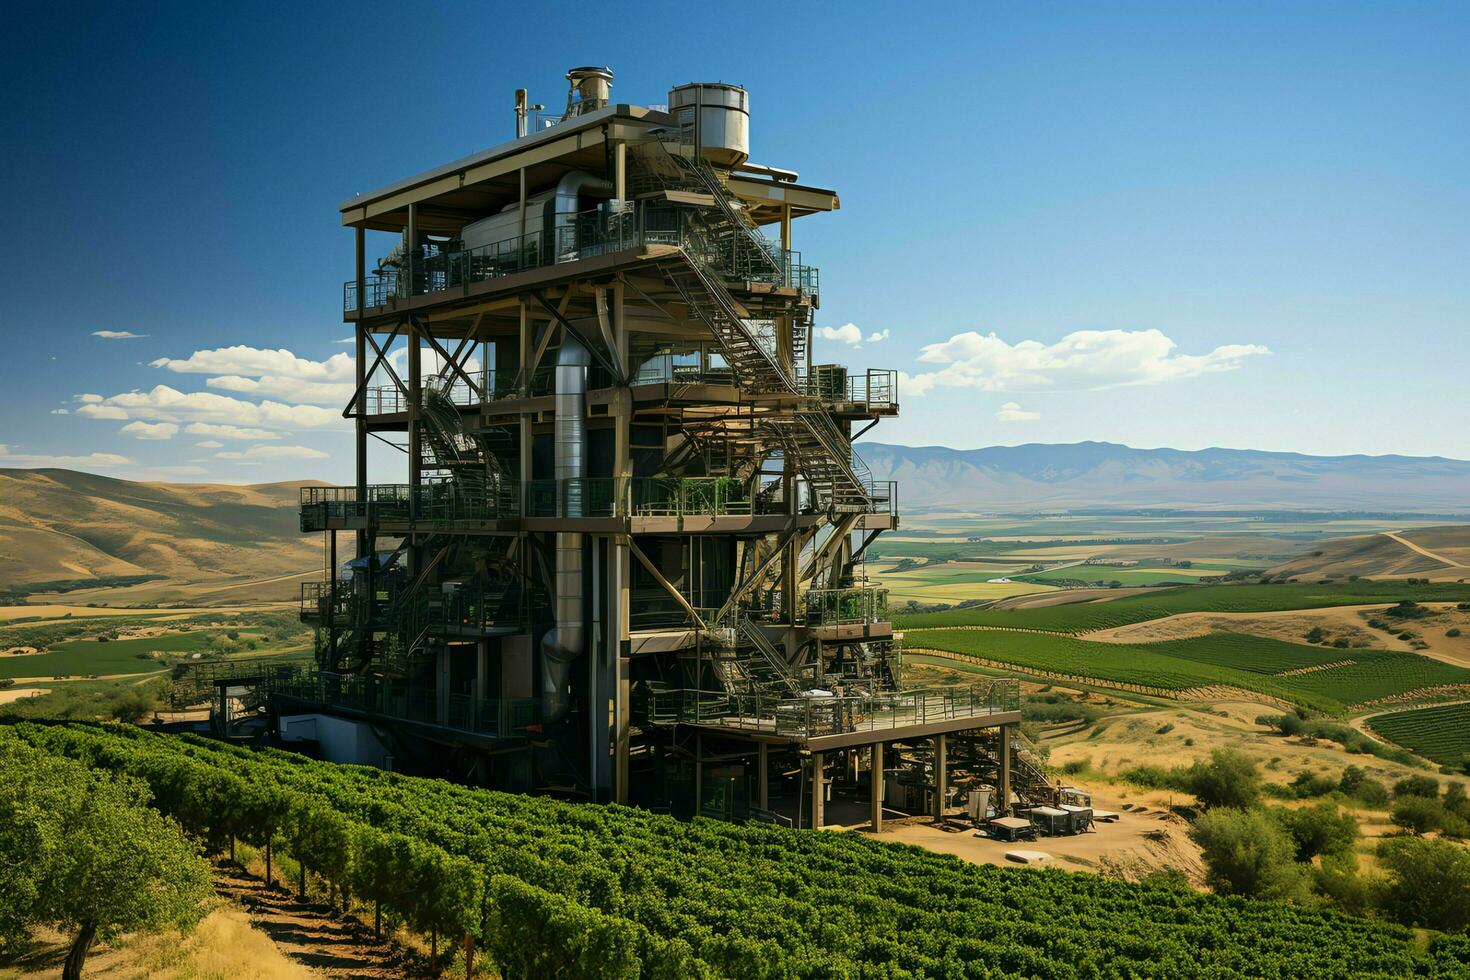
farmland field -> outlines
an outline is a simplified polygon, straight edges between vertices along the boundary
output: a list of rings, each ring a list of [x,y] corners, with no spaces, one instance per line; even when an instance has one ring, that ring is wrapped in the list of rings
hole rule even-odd
[[[1032,629],[1074,634],[1118,627],[1188,612],[1259,612],[1394,602],[1405,599],[1420,601],[1470,601],[1470,585],[1454,584],[1409,585],[1402,582],[1358,581],[1326,584],[1232,585],[1187,586],[1105,601],[1024,609],[957,609],[928,613],[895,614],[895,626],[904,629],[945,626],[978,625]]]
[[[1268,695],[1318,710],[1341,713],[1358,704],[1429,687],[1470,683],[1470,671],[1412,654],[1369,650],[1343,650],[1310,646],[1243,634],[1223,633],[1146,645],[1103,644],[1067,635],[1000,630],[972,630],[909,630],[904,637],[904,648],[945,650],[1038,671],[1176,691],[1215,685],[1227,685]],[[1281,676],[1285,671],[1322,668],[1291,676]],[[1346,660],[1353,663],[1326,667]]]
[[[203,651],[209,645],[209,634],[203,630],[136,639],[122,639],[106,642],[95,640],[75,640],[57,644],[44,653],[0,658],[0,677],[74,676],[149,672],[164,667],[165,663],[144,659],[149,652],[188,653]]]
[[[1023,575],[1027,581],[1050,582],[1074,581],[1097,582],[1118,582],[1125,586],[1142,586],[1166,584],[1191,584],[1203,577],[1217,577],[1224,574],[1224,570],[1201,567],[1180,568],[1174,567],[1115,567],[1103,565],[1077,565]]]
[[[1379,715],[1367,721],[1368,727],[1385,738],[1443,765],[1462,766],[1470,759],[1470,704],[1455,704]]]

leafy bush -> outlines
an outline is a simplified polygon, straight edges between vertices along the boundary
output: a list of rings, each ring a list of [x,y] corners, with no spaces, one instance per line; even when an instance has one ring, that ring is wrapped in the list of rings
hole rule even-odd
[[[1253,806],[1260,801],[1262,793],[1261,777],[1253,760],[1241,753],[1230,749],[1213,749],[1209,762],[1198,761],[1188,769],[1184,779],[1185,787],[1206,807],[1224,807],[1243,808]]]
[[[1221,894],[1280,899],[1303,899],[1309,892],[1309,875],[1295,859],[1297,845],[1280,823],[1263,810],[1220,807],[1203,814],[1190,830],[1190,837],[1201,847],[1209,884]]]
[[[1401,837],[1383,840],[1377,850],[1378,862],[1389,873],[1382,903],[1385,911],[1405,925],[1452,931],[1465,930],[1470,924],[1470,852],[1462,846],[1443,841]]]
[[[1395,800],[1390,812],[1390,818],[1394,824],[1420,835],[1439,828],[1443,825],[1446,815],[1444,807],[1437,798],[1413,795],[1401,797]]]
[[[1440,786],[1439,781],[1432,777],[1416,774],[1400,780],[1394,784],[1392,792],[1395,799],[1412,796],[1434,799],[1439,798]]]
[[[1316,856],[1327,854],[1350,854],[1361,836],[1356,819],[1350,814],[1342,811],[1334,803],[1322,802],[1311,806],[1295,809],[1277,808],[1270,811],[1293,839],[1297,849],[1296,853],[1298,861],[1309,861]]]

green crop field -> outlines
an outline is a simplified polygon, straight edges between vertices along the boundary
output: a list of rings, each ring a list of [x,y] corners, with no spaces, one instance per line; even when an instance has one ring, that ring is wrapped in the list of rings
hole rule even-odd
[[[1146,568],[1128,567],[1113,567],[1101,565],[1076,565],[1068,567],[1033,573],[1024,573],[1021,577],[1027,581],[1049,582],[1070,581],[1099,582],[1118,582],[1125,586],[1144,586],[1181,583],[1192,584],[1202,577],[1217,577],[1223,574],[1221,570],[1196,567],[1186,569],[1163,567]]]
[[[164,664],[140,656],[155,651],[170,653],[189,653],[202,651],[208,646],[209,634],[203,630],[139,639],[125,639],[106,642],[95,640],[75,640],[57,644],[44,653],[0,658],[0,677],[34,677],[99,675],[148,672],[162,668]]]
[[[1033,670],[1176,691],[1212,685],[1227,685],[1265,694],[1321,711],[1343,713],[1354,705],[1423,688],[1452,684],[1470,684],[1470,671],[1411,654],[1366,650],[1342,650],[1308,646],[1244,634],[1224,633],[1144,645],[1104,644],[1067,635],[983,629],[975,630],[909,630],[904,635],[904,648],[946,650]],[[1279,676],[1285,671],[1317,667],[1346,660],[1354,663],[1292,676]]]
[[[507,977],[704,977],[1314,977],[1465,976],[1470,950],[1463,937],[1428,934],[1315,906],[1224,897],[1057,870],[977,866],[955,857],[841,833],[675,819],[641,810],[498,793],[356,766],[338,766],[276,751],[255,751],[190,737],[160,736],[121,727],[0,725],[0,744],[21,742],[0,759],[38,750],[146,781],[155,806],[219,848],[236,836],[256,844],[268,840],[358,898],[381,907],[420,934],[474,938]]]
[[[1044,630],[1072,634],[1127,625],[1189,612],[1257,612],[1393,602],[1405,599],[1420,601],[1470,601],[1470,585],[1446,583],[1412,585],[1389,581],[1359,581],[1327,584],[1231,584],[1186,586],[1140,595],[1124,596],[1114,600],[1022,609],[952,609],[939,612],[895,615],[895,625],[902,629],[964,625],[981,625]]]
[[[1393,742],[1443,765],[1463,766],[1470,762],[1470,704],[1457,704],[1384,714],[1370,719],[1368,725],[1372,730]]]

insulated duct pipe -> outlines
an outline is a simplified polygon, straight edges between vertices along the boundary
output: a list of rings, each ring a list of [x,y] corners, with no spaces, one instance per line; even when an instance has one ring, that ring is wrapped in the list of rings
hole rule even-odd
[[[563,175],[556,187],[554,197],[554,210],[558,256],[575,249],[576,242],[563,242],[562,228],[571,227],[578,208],[580,193],[585,189],[601,191],[610,195],[615,190],[611,182],[582,171],[572,171]]]
[[[543,723],[555,723],[565,716],[571,703],[568,692],[572,665],[585,651],[583,576],[583,534],[576,532],[557,532],[555,550],[555,626],[542,640],[542,695]],[[555,370],[554,470],[558,495],[565,503],[564,518],[584,517],[583,483],[586,455],[585,400],[590,354],[576,336],[564,328]]]

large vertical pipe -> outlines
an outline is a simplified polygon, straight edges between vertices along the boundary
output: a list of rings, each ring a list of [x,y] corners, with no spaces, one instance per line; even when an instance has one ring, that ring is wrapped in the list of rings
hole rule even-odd
[[[571,664],[586,651],[583,613],[583,535],[579,532],[558,532],[556,536],[555,601],[555,627],[543,638],[542,679],[543,721],[555,722],[564,717],[571,704],[568,689]],[[555,372],[554,466],[558,501],[562,503],[561,516],[571,519],[583,518],[583,480],[585,476],[585,396],[590,355],[575,335],[564,329]]]

